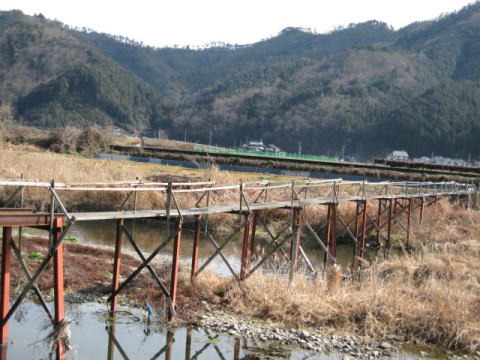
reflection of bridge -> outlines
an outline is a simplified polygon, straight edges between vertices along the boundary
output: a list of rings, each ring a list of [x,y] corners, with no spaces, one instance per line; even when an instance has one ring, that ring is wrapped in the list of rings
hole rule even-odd
[[[195,230],[191,274],[192,279],[204,270],[217,255],[221,257],[237,281],[243,281],[260,268],[276,252],[280,250],[289,263],[289,279],[293,278],[301,261],[313,273],[319,271],[312,264],[302,245],[302,233],[306,232],[314,238],[324,253],[324,266],[336,262],[337,236],[339,231],[352,240],[352,268],[356,268],[356,259],[364,256],[367,234],[373,232],[384,256],[388,256],[388,252],[392,245],[392,230],[394,226],[405,234],[401,243],[405,247],[409,246],[413,213],[418,209],[418,223],[422,222],[425,209],[442,198],[450,198],[469,207],[475,190],[473,186],[455,183],[384,182],[380,183],[355,182],[339,180],[276,182],[256,182],[217,186],[211,182],[185,183],[153,183],[140,180],[109,183],[46,183],[22,180],[0,182],[8,199],[0,210],[0,224],[3,228],[0,311],[0,339],[4,345],[8,337],[8,321],[29,292],[33,290],[54,324],[59,324],[64,320],[63,242],[74,223],[84,221],[117,220],[112,290],[110,295],[111,311],[115,311],[118,295],[144,268],[149,271],[169,305],[169,320],[175,315],[179,260],[182,226],[186,217],[195,219]],[[126,195],[118,211],[70,213],[58,193],[122,192]],[[20,247],[13,239],[12,228],[19,227],[19,242],[24,226],[49,229],[49,252],[32,275],[22,258]],[[149,256],[144,255],[135,241],[133,230],[128,230],[124,223],[125,219],[162,219],[166,220],[167,236]],[[217,241],[209,229],[209,216],[214,214],[229,214],[238,217],[238,225],[224,241]],[[169,289],[149,264],[172,240],[173,248],[170,284]],[[12,248],[28,281],[11,307],[9,308],[11,252]],[[120,272],[123,235],[128,240],[143,263],[120,284]],[[36,283],[53,258],[55,313],[51,314]],[[44,213],[25,208],[24,190],[33,188],[46,192],[51,197],[50,212]],[[243,231],[243,236],[240,272],[236,272],[221,251]],[[165,198],[165,209],[137,209],[138,197],[160,192]],[[275,234],[268,227],[268,210],[287,210],[289,220],[283,229]],[[203,235],[216,249],[200,267],[198,263],[198,244]],[[255,256],[256,227],[262,226],[270,238],[262,256]],[[322,211],[326,206],[326,218],[319,231],[310,226],[306,213]],[[355,213],[350,217],[347,206],[352,203],[356,204]],[[181,209],[179,202],[188,202],[190,198],[190,206]],[[61,343],[57,350],[58,356],[62,357],[63,349]],[[19,204],[18,208],[7,208],[15,201]],[[373,203],[375,211],[367,211],[368,205]],[[170,230],[170,224],[175,220],[175,230]],[[133,210],[125,209],[130,202]],[[289,240],[289,250],[283,248]]]
[[[204,352],[212,346],[219,360],[225,360],[226,357],[222,349],[216,344],[220,336],[219,334],[212,335],[207,329],[198,330],[195,336],[204,336],[203,342],[205,342],[203,346],[202,346],[194,352],[192,352],[192,335],[194,330],[191,328],[186,329],[185,346],[185,360],[194,360],[202,358],[206,359],[207,358],[201,355],[208,355]],[[114,360],[115,348],[119,352],[124,360],[129,360],[130,358],[127,352],[115,336],[116,325],[114,322],[106,328],[108,336],[108,345],[107,360]],[[173,346],[175,342],[175,333],[168,329],[164,332],[166,337],[165,345],[160,348],[159,351],[149,358],[152,360],[159,359],[163,354],[165,360],[170,360],[174,359],[173,350]],[[233,360],[240,360],[241,350],[240,341],[242,340],[238,337],[235,337],[234,341],[233,356]],[[212,358],[208,357],[209,360]]]

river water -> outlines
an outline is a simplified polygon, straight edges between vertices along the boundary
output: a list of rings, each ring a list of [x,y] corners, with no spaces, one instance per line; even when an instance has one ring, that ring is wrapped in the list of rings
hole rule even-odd
[[[125,314],[119,316],[113,327],[104,305],[93,303],[78,305],[68,305],[66,311],[66,316],[74,322],[70,326],[72,350],[67,351],[66,360],[101,359],[159,359],[172,360],[183,359],[220,360],[288,359],[293,360],[307,359],[330,360],[342,359],[343,355],[337,352],[318,354],[312,353],[294,346],[287,346],[270,342],[260,342],[256,340],[216,333],[208,330],[196,328],[185,328],[170,329],[165,326],[152,327],[147,325],[140,312],[133,309],[125,309]],[[9,334],[12,341],[7,348],[7,356],[2,359],[56,359],[50,348],[43,340],[52,329],[48,325],[47,318],[41,307],[32,303],[27,303],[20,308],[20,316],[16,316],[10,321]],[[395,359],[408,360],[419,358],[412,353],[402,352],[395,355]]]
[[[136,314],[138,319],[130,315],[117,318],[112,335],[112,324],[105,305],[93,303],[79,305],[67,305],[66,316],[74,321],[70,326],[73,349],[67,353],[67,359],[167,359],[203,359],[207,360],[244,359],[299,359],[342,359],[343,354],[335,352],[320,354],[310,353],[298,347],[258,341],[217,333],[203,329],[181,328],[169,330],[166,326],[156,327],[148,327],[139,310],[125,308],[126,311]],[[9,337],[14,342],[8,346],[8,359],[49,359],[49,349],[41,340],[48,335],[48,319],[40,306],[27,302],[10,322]],[[83,243],[112,246],[115,238],[115,221],[98,221],[85,223],[76,223],[69,234]],[[152,252],[165,237],[165,223],[152,221],[140,222],[135,223],[134,237],[143,252]],[[240,237],[225,248],[224,254],[237,273],[240,267]],[[193,242],[193,231],[184,228],[181,243],[181,257],[190,262]],[[307,241],[305,249],[314,266],[323,265],[323,253],[320,248],[311,246],[311,242]],[[352,255],[352,243],[338,245],[338,258],[340,263],[350,263]],[[209,240],[204,239],[200,243],[199,252],[200,266],[215,249]],[[208,267],[220,274],[230,275],[229,270],[219,255]],[[418,358],[415,354],[405,351],[394,355],[399,359],[409,360]],[[172,252],[171,244],[161,252],[169,256]],[[267,240],[258,240],[259,249],[266,244]],[[126,222],[127,227],[132,227],[132,223]],[[127,239],[123,242],[128,249]],[[221,244],[223,236],[218,236]],[[28,234],[33,235],[28,228]]]

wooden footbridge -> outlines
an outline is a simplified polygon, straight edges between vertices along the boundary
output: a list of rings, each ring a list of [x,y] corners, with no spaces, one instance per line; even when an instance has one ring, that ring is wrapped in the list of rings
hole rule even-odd
[[[288,182],[261,181],[221,186],[211,182],[162,183],[140,180],[105,183],[68,183],[44,182],[20,179],[0,181],[0,187],[6,200],[0,210],[0,224],[3,228],[0,301],[0,340],[3,345],[8,343],[8,321],[31,290],[37,297],[55,326],[64,321],[64,266],[70,266],[63,263],[63,243],[73,224],[87,221],[116,220],[116,232],[112,288],[108,299],[112,313],[116,310],[117,297],[144,268],[152,275],[168,305],[168,316],[171,320],[175,314],[182,227],[187,218],[192,219],[195,228],[191,264],[191,279],[195,278],[218,256],[222,258],[234,278],[240,282],[252,275],[277,251],[289,262],[288,278],[292,279],[301,262],[314,275],[320,270],[312,264],[303,246],[302,235],[315,239],[324,255],[323,267],[336,262],[338,236],[340,232],[352,242],[352,267],[364,256],[367,235],[372,232],[386,257],[392,245],[392,226],[404,232],[402,246],[409,247],[412,221],[415,217],[420,224],[423,220],[424,210],[445,197],[470,207],[477,190],[472,185],[449,182],[438,183],[426,182],[386,182],[376,183],[336,180],[303,180]],[[32,274],[22,258],[22,253],[13,236],[13,227],[18,227],[19,241],[21,241],[23,226],[49,230],[48,254]],[[70,212],[64,200],[72,192],[120,192],[126,195],[115,210],[103,212]],[[136,242],[133,231],[125,226],[125,219],[162,219],[161,226],[166,226],[167,234],[150,255],[143,254]],[[233,214],[238,216],[238,222],[231,234],[222,240],[215,239],[209,227],[209,218],[215,214]],[[170,284],[166,285],[149,264],[173,240]],[[122,244],[124,237],[129,241],[142,263],[120,284]],[[52,260],[54,276],[54,314],[51,313],[36,283]],[[10,275],[12,249],[28,281],[10,307]],[[25,190],[44,191],[49,199],[49,211],[43,212],[26,207]],[[223,252],[226,246],[241,235],[242,245],[240,272],[236,272]],[[268,227],[268,214],[271,209],[283,209],[290,219],[283,229],[275,233]],[[151,196],[155,193],[163,196],[165,207],[161,209],[137,209],[140,196]],[[202,237],[213,244],[215,250],[200,266],[198,255],[199,242]],[[307,213],[317,212],[326,206],[326,218],[322,227],[314,229],[309,223]],[[260,225],[271,239],[261,253],[256,252],[256,230]],[[342,210],[342,204],[354,204],[355,211],[353,217]],[[57,346],[57,358],[64,358],[63,344]],[[6,347],[3,346],[2,358],[6,358]],[[190,205],[181,207],[185,203]]]

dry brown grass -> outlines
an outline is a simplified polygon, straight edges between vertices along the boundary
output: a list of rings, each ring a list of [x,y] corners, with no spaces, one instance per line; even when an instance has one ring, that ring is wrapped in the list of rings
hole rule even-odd
[[[221,182],[235,177],[227,173],[221,174],[218,170],[206,169],[191,170],[178,167],[131,162],[103,161],[84,158],[74,155],[59,154],[48,152],[1,150],[0,155],[0,178],[7,179],[19,179],[22,174],[27,178],[42,181],[50,181],[54,179],[58,182],[107,182],[137,178],[144,179],[151,176],[165,175],[173,173],[187,180],[191,177],[197,181],[201,179],[210,179]],[[121,204],[126,195],[125,193],[87,192],[60,192],[61,198],[70,209],[115,209]],[[139,195],[138,204],[138,209],[156,209],[165,207],[165,197],[163,193],[157,192]],[[25,190],[25,198],[33,205],[40,209],[45,209],[50,200],[48,192],[42,189],[29,188]],[[196,200],[196,196],[191,194],[177,196],[181,205],[193,205]],[[0,196],[7,197],[14,189],[1,188]],[[215,195],[213,200],[223,201]]]
[[[297,276],[291,285],[284,277],[257,274],[248,279],[242,287],[218,278],[213,274],[201,275],[196,284],[198,294],[207,299],[214,297],[216,303],[222,302],[229,311],[294,327],[313,327],[333,331],[355,332],[368,337],[381,337],[385,335],[396,335],[402,340],[420,342],[473,352],[480,350],[480,264],[478,260],[480,253],[480,213],[473,211],[454,209],[446,202],[441,202],[434,217],[430,211],[424,227],[416,232],[416,239],[419,251],[408,255],[393,255],[388,260],[375,262],[357,276],[355,282],[348,280],[340,281],[339,270],[329,269],[325,277],[313,281]]]

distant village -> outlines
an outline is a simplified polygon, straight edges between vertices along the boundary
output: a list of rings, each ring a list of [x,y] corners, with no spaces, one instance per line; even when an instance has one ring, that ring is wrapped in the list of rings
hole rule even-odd
[[[387,159],[389,160],[410,161],[420,163],[426,163],[446,165],[465,166],[475,166],[480,167],[480,161],[467,161],[463,159],[457,158],[451,158],[439,156],[432,156],[430,157],[424,156],[417,158],[410,158],[408,153],[404,150],[395,150],[387,155]]]
[[[416,158],[411,158],[406,150],[394,150],[386,156],[387,160],[409,161],[419,163],[427,163],[444,165],[467,166],[473,166],[480,167],[480,160],[473,161],[457,158],[452,158],[440,156],[424,156]],[[241,145],[239,149],[243,150],[261,152],[268,152],[278,154],[283,154],[284,152],[277,146],[273,144],[265,144],[262,139],[259,141],[249,141]],[[122,129],[118,128],[114,128],[111,134],[115,136],[130,137],[139,137],[139,133],[128,134]],[[353,156],[345,156],[344,159],[340,156],[340,161],[346,160],[352,162],[358,162],[357,158]],[[163,132],[162,134],[158,134],[158,138],[169,139]],[[144,137],[146,139],[152,139],[154,138]]]

